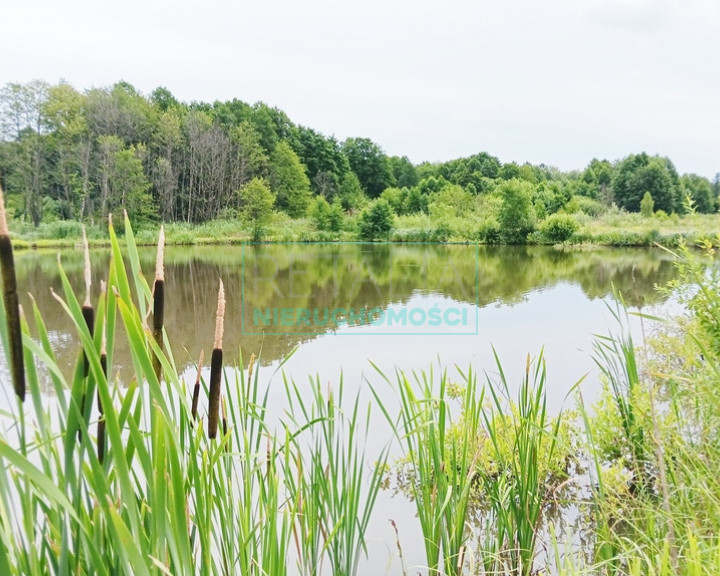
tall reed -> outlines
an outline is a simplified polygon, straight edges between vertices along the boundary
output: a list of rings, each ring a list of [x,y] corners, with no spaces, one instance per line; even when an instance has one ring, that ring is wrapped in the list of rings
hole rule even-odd
[[[484,476],[483,487],[491,497],[494,542],[489,538],[490,549],[481,550],[482,562],[489,574],[498,571],[526,576],[533,572],[538,536],[543,520],[543,511],[553,487],[547,463],[552,461],[559,449],[560,427],[563,418],[562,414],[552,418],[547,414],[546,391],[546,369],[542,351],[533,362],[528,354],[524,373],[515,402],[511,402],[510,386],[499,358],[495,352],[499,381],[487,381],[493,404],[483,412],[485,428],[492,447],[491,457],[497,464],[497,474]]]
[[[396,374],[396,382],[399,391],[401,408],[398,422],[383,408],[386,418],[397,431],[397,436],[404,445],[406,457],[412,468],[411,491],[423,535],[426,559],[430,574],[460,575],[463,571],[465,560],[469,555],[467,550],[469,534],[466,523],[468,510],[477,472],[477,461],[481,444],[480,431],[484,391],[478,391],[475,374],[471,371],[459,373],[463,390],[461,405],[462,423],[458,414],[453,416],[448,393],[449,377],[444,370],[437,380],[432,369],[427,373],[414,374],[413,384],[400,370]],[[389,384],[389,379],[378,369],[379,374]],[[380,397],[375,393],[379,406],[384,407]]]
[[[289,400],[290,422],[285,424],[286,436],[290,440],[286,447],[294,456],[286,459],[285,478],[289,499],[295,510],[293,532],[300,571],[305,576],[319,575],[325,555],[332,575],[355,576],[360,573],[360,560],[363,552],[367,553],[366,536],[372,511],[382,483],[389,446],[381,448],[372,463],[368,462],[366,453],[370,416],[370,407],[363,415],[360,409],[360,393],[347,405],[344,398],[344,385],[342,375],[336,386],[329,385],[325,394],[319,378],[311,379],[309,393],[294,382],[285,380],[286,395]]]

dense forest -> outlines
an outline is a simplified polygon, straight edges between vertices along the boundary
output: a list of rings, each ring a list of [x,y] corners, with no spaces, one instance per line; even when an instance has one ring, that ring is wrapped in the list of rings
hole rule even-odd
[[[629,212],[669,214],[693,212],[714,213],[720,205],[720,173],[712,180],[693,174],[680,175],[669,158],[638,153],[616,161],[593,159],[583,170],[566,172],[544,165],[505,163],[485,152],[447,162],[413,164],[407,157],[387,156],[380,145],[367,138],[349,138],[343,141],[293,123],[283,111],[260,102],[251,105],[239,100],[183,103],[162,87],[145,96],[126,82],[82,92],[67,83],[51,84],[37,80],[24,84],[8,83],[0,91],[0,179],[12,215],[36,226],[58,220],[102,221],[107,213],[125,208],[134,222],[158,221],[195,223],[238,216],[259,198],[265,199],[254,210],[270,209],[284,212],[292,218],[312,216],[320,227],[338,227],[346,215],[357,213],[370,205],[380,212],[399,215],[426,214],[436,220],[484,210],[493,213],[498,229],[506,232],[506,241],[521,238],[539,222],[557,212],[595,216],[612,205]]]

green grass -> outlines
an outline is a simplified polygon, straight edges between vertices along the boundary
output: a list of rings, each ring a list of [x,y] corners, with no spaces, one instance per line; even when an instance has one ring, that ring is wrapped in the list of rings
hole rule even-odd
[[[720,216],[700,214],[644,217],[639,214],[615,210],[610,210],[594,218],[578,212],[570,216],[579,223],[579,229],[567,240],[567,244],[585,244],[615,246],[652,246],[657,243],[669,247],[676,247],[682,244],[702,246],[709,242],[717,244],[720,231]],[[494,244],[500,241],[500,231],[493,215],[472,213],[464,217],[446,216],[434,219],[425,214],[396,216],[390,238],[394,242],[437,242]],[[252,228],[237,218],[225,218],[199,224],[176,222],[165,224],[168,245],[237,244],[251,241]],[[293,219],[281,212],[275,212],[264,233],[263,242],[346,242],[359,240],[356,215],[346,215],[342,230],[335,232],[319,231],[310,218]],[[72,247],[82,240],[82,224],[74,221],[57,221],[35,227],[19,221],[11,223],[15,248]],[[86,225],[90,246],[106,246],[110,244],[110,238],[106,227],[96,224]],[[155,245],[160,224],[145,224],[134,231],[138,245]],[[528,244],[555,244],[554,240],[537,231],[528,237]]]

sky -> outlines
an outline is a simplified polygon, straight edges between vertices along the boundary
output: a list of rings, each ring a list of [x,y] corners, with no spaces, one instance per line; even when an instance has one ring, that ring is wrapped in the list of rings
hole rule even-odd
[[[720,171],[720,0],[321,0],[114,0],[0,0],[0,84],[43,79],[55,84],[62,79],[81,90],[125,80],[145,94],[162,85],[184,102],[239,99],[251,103],[261,100],[286,112],[291,120],[337,138],[368,137],[391,155],[408,156],[414,163],[443,161],[485,151],[507,161],[542,163],[565,170],[583,169],[593,157],[615,160],[639,151],[669,156],[680,173],[693,172],[711,178]]]

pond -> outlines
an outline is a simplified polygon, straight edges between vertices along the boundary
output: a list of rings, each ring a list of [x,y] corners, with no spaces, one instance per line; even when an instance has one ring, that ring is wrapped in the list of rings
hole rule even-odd
[[[392,405],[396,392],[380,378],[375,366],[391,377],[398,367],[407,373],[429,369],[473,368],[491,379],[497,370],[493,354],[496,350],[511,384],[520,380],[527,355],[543,354],[548,366],[548,408],[554,412],[574,402],[566,397],[573,385],[588,374],[581,386],[587,398],[596,395],[599,384],[591,354],[594,334],[605,334],[617,328],[606,304],[616,289],[631,309],[653,310],[668,298],[654,289],[675,277],[671,256],[658,249],[605,249],[569,250],[546,247],[503,247],[460,245],[294,244],[202,247],[169,247],[165,255],[165,326],[178,368],[189,384],[195,377],[195,365],[203,348],[207,357],[212,347],[219,279],[224,283],[227,303],[224,342],[226,367],[247,362],[252,353],[260,356],[261,382],[271,387],[270,402],[280,410],[284,391],[279,369],[299,383],[307,382],[308,375],[317,375],[322,382],[337,383],[341,374],[347,390],[357,390],[369,400],[370,385]],[[15,255],[21,304],[29,311],[32,292],[48,328],[62,367],[70,372],[78,357],[77,337],[50,289],[62,293],[56,252],[30,251]],[[370,530],[369,559],[364,573],[398,573],[399,562],[390,518],[397,523],[407,566],[423,565],[423,547],[412,504],[388,490],[380,495]],[[72,285],[84,296],[82,251],[64,251],[60,257]],[[94,291],[108,270],[109,250],[96,250],[91,253]],[[122,382],[130,373],[127,342],[117,341],[113,369]],[[367,444],[380,448],[390,440],[391,432],[376,413]],[[155,257],[155,249],[140,249],[143,270],[151,278]],[[6,375],[5,359],[0,369]]]

